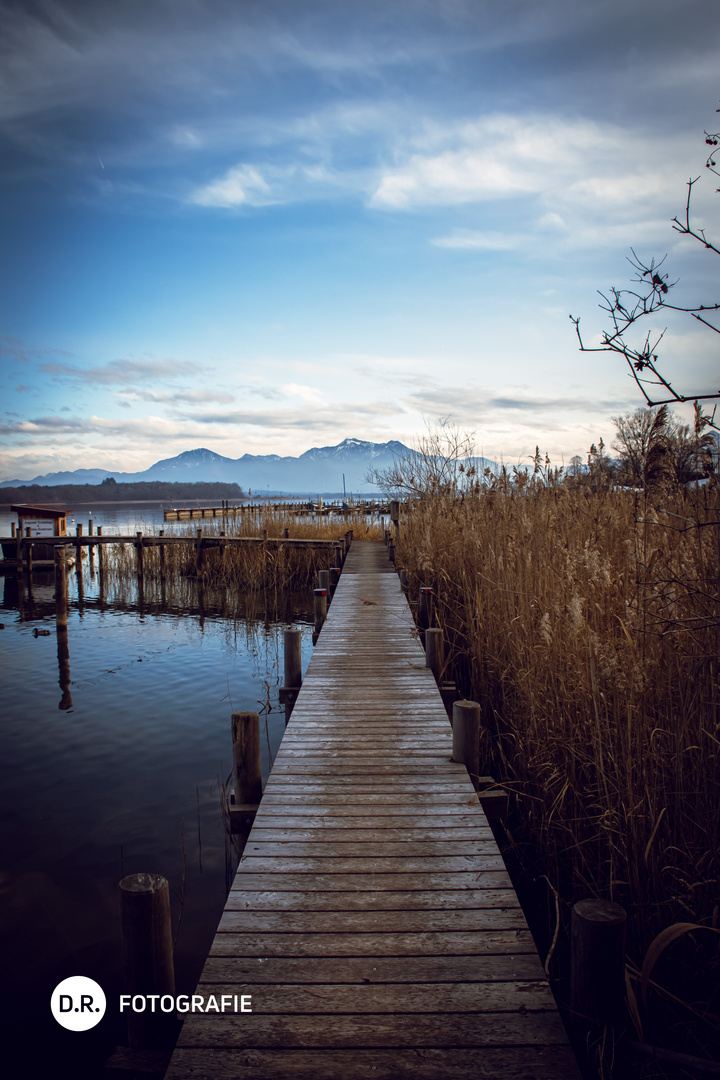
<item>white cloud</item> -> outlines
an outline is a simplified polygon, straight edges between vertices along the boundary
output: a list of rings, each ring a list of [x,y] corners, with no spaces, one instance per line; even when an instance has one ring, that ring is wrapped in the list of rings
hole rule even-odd
[[[194,191],[189,201],[198,205],[221,208],[230,208],[245,205],[257,206],[270,205],[277,200],[272,197],[270,187],[257,168],[246,163],[233,167],[222,177]]]
[[[435,246],[454,249],[498,250],[512,250],[518,247],[522,241],[520,235],[513,236],[508,234],[475,232],[468,230],[460,230],[450,236],[436,239],[432,241]]]

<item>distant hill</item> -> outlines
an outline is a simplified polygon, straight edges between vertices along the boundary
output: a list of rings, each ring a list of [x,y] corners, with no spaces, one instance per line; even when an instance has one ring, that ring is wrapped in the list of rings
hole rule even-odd
[[[414,453],[396,439],[385,443],[376,443],[348,437],[335,446],[312,448],[298,457],[287,456],[246,454],[237,459],[225,457],[205,448],[197,448],[157,462],[145,471],[135,473],[95,468],[56,472],[24,480],[16,479],[0,482],[0,488],[16,488],[29,485],[44,487],[71,485],[99,485],[110,475],[120,484],[157,481],[176,483],[216,483],[237,484],[254,494],[336,493],[343,491],[343,473],[347,492],[360,495],[373,489],[365,480],[369,470],[388,468],[397,457]]]

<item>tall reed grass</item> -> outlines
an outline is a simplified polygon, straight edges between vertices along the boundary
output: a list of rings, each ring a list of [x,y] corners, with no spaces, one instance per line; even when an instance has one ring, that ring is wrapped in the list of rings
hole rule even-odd
[[[196,579],[208,586],[249,590],[256,589],[285,591],[311,587],[319,570],[330,566],[330,552],[326,549],[272,547],[259,544],[205,548],[199,565],[196,546],[190,543],[164,545],[164,576],[169,580]],[[366,520],[365,516],[321,517],[310,518],[271,509],[241,516],[198,520],[186,523],[182,530],[174,529],[173,534],[195,539],[200,528],[204,538],[239,537],[280,539],[288,528],[290,538],[305,540],[340,540],[348,529],[353,529],[357,538],[380,539],[380,525]],[[119,576],[136,574],[136,557],[134,545],[113,545],[109,565]],[[158,547],[145,547],[143,555],[144,576],[159,579],[161,571],[161,553]]]
[[[447,666],[465,695],[482,705],[481,772],[491,773],[517,795],[517,834],[542,853],[543,871],[564,900],[565,919],[572,901],[594,895],[623,903],[629,916],[629,955],[638,970],[649,943],[665,926],[680,921],[717,927],[720,892],[720,506],[717,487],[659,492],[649,497],[585,483],[572,487],[546,476],[502,475],[487,487],[442,485],[409,503],[401,524],[398,563],[409,571],[411,596],[424,584],[436,588],[438,623],[445,631]],[[702,954],[718,975],[716,937],[708,933]]]

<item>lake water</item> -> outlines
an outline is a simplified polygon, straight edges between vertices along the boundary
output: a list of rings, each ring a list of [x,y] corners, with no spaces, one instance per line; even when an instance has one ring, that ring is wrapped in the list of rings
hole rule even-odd
[[[99,1076],[98,1063],[124,1037],[116,1009],[109,1007],[120,991],[119,879],[136,871],[162,873],[171,883],[177,993],[192,992],[216,927],[237,858],[221,813],[221,789],[231,771],[230,713],[248,710],[260,712],[264,779],[284,732],[284,713],[276,698],[282,680],[283,630],[291,624],[303,628],[303,667],[312,653],[311,594],[282,611],[238,605],[233,598],[182,582],[182,593],[168,585],[164,597],[148,580],[140,604],[134,575],[122,582],[106,572],[101,592],[97,563],[84,558],[80,572],[69,572],[69,685],[66,664],[59,664],[52,573],[35,570],[30,591],[24,578],[1,577],[0,669],[3,735],[0,762],[0,948],[3,974],[2,1009],[13,1025],[13,1042],[24,1050],[23,1076],[73,1075],[78,1078]],[[105,1018],[92,1033],[65,1032],[48,1012],[51,992],[60,980],[79,973],[95,979],[105,990],[109,1004]],[[162,527],[161,511],[136,506],[111,508],[95,515],[95,522],[120,533]]]

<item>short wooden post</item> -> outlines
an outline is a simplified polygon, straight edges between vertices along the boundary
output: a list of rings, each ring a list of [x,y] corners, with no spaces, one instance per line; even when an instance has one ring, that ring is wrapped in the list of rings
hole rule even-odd
[[[439,628],[428,628],[425,633],[426,666],[431,669],[436,681],[439,686],[444,659],[444,649],[443,630]]]
[[[461,700],[453,703],[453,716],[452,720],[453,738],[452,760],[464,764],[467,768],[474,786],[478,790],[479,778],[479,743],[481,710],[478,703],[466,700]]]
[[[330,571],[327,569],[318,570],[318,584],[320,588],[325,590],[328,597],[330,596]]]
[[[11,526],[11,538],[16,538],[16,523],[12,521]]]
[[[56,625],[58,630],[63,627],[67,635],[67,599],[68,595],[66,551],[65,547],[57,544],[54,549],[55,582]]]
[[[625,986],[625,954],[626,912],[618,903],[600,899],[586,899],[573,904],[571,923],[571,968],[570,1005],[574,1023],[582,1027],[589,1021],[612,1024],[621,1020],[624,1012]]]
[[[262,796],[259,714],[252,712],[232,713],[231,723],[233,752],[235,792],[235,807],[257,808]]]
[[[289,539],[290,532],[288,527],[284,527],[284,537],[285,539]]]
[[[93,536],[94,534],[94,522],[92,518],[91,517],[88,521],[88,536]]]
[[[102,526],[98,526],[97,529],[97,535],[98,537],[102,536]]]
[[[76,526],[76,536],[78,537],[82,537],[83,535],[83,527],[82,523],[78,523]]]
[[[136,555],[137,577],[143,577],[144,571],[143,548],[143,532],[136,532]]]
[[[122,949],[125,991],[130,996],[155,994],[160,995],[154,1013],[149,1007],[137,1012],[132,1009],[126,1011],[130,1047],[137,1049],[148,1049],[171,1044],[175,1034],[176,1020],[174,1005],[175,984],[168,880],[161,875],[140,873],[125,877],[119,883],[121,915]]]
[[[335,543],[333,550],[333,560],[335,565],[342,568],[343,562],[343,547],[340,543]]]
[[[26,527],[26,543],[25,547],[26,551],[26,569],[28,574],[32,574],[33,564],[33,560],[31,536],[31,527]]]
[[[399,531],[399,520],[400,504],[398,500],[391,500],[389,506],[389,511],[391,520],[394,526],[394,543],[399,544],[400,529]]]
[[[314,590],[314,622],[315,634],[319,633],[327,616],[327,594],[325,589],[318,588]]]
[[[424,633],[428,628],[432,626],[434,614],[433,593],[432,587],[421,587],[419,596],[418,611],[418,625],[421,632],[421,639],[424,645]]]
[[[284,685],[280,691],[280,700],[285,706],[285,720],[288,724],[297,695],[302,684],[302,670],[301,649],[302,637],[300,629],[289,629],[284,631]]]
[[[196,569],[198,573],[201,571],[203,562],[203,533],[202,528],[198,528],[196,534],[197,538],[196,547]]]
[[[329,569],[330,591],[331,596],[333,596],[338,584],[340,575],[340,568],[335,566]]]
[[[409,589],[409,583],[408,574],[406,569],[399,569],[399,575],[400,583],[402,592],[407,596]]]

